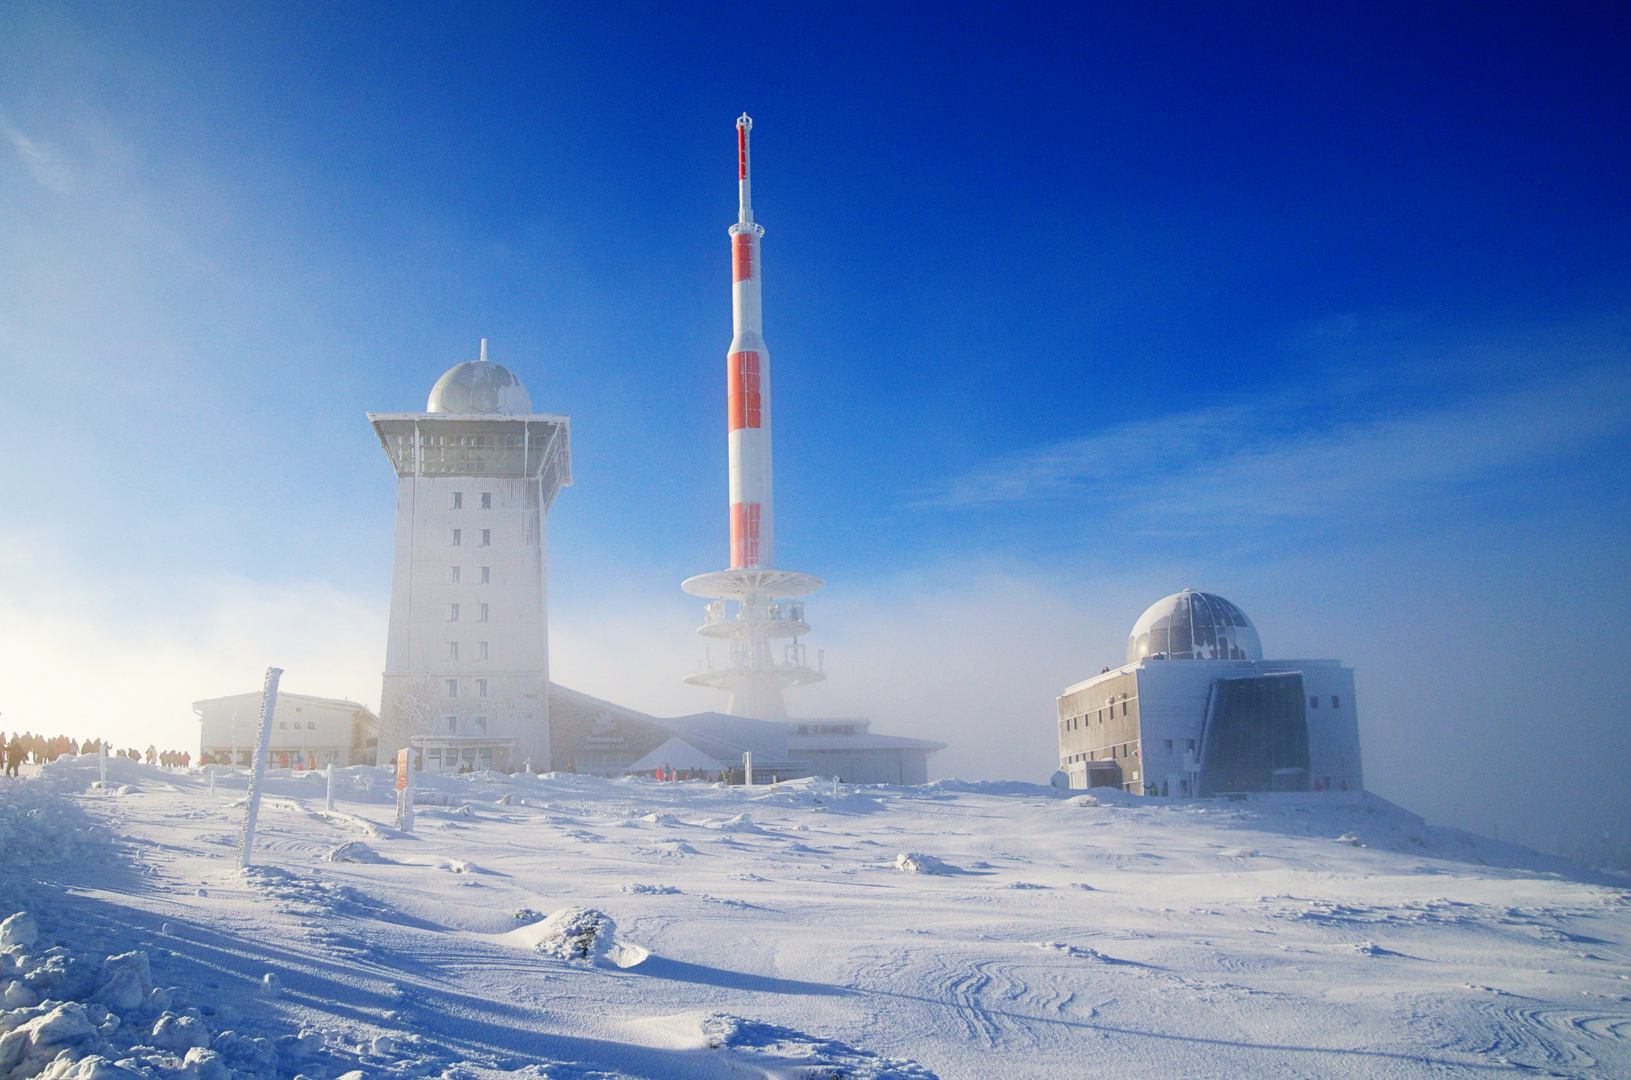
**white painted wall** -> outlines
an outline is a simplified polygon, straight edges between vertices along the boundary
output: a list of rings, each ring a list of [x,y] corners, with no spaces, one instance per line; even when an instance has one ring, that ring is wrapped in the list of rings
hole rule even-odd
[[[1334,660],[1215,661],[1211,660],[1144,660],[1135,665],[1142,755],[1131,768],[1139,769],[1139,785],[1187,775],[1187,755],[1199,752],[1210,686],[1218,678],[1301,672],[1306,696],[1320,698],[1319,708],[1304,708],[1309,731],[1311,779],[1328,782],[1333,791],[1346,782],[1350,791],[1363,791],[1363,775],[1353,670]],[[1085,764],[1064,765],[1074,787],[1086,787]],[[1068,688],[1068,694],[1129,669],[1122,668]],[[1128,766],[1124,763],[1124,779],[1132,781]],[[1341,701],[1338,708],[1330,707],[1333,695]]]
[[[269,749],[275,754],[301,752],[308,766],[325,764],[331,758],[342,766],[350,763],[355,717],[366,707],[352,702],[284,693],[278,695]],[[235,717],[240,764],[254,750],[262,700],[260,691],[193,703],[200,720],[200,751],[211,755],[232,750]]]
[[[547,602],[544,519],[538,504],[538,482],[517,478],[400,476],[391,603],[382,703],[381,761],[397,751],[412,734],[458,734],[520,739],[520,755],[547,769],[549,763]]]

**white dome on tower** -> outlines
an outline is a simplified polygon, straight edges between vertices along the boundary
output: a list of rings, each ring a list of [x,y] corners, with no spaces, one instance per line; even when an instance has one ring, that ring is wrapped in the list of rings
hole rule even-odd
[[[1263,653],[1257,630],[1241,609],[1223,597],[1187,589],[1163,599],[1149,607],[1137,621],[1129,638],[1127,662],[1133,663],[1145,658],[1160,655],[1176,660],[1195,659],[1226,659],[1262,661]]]
[[[481,360],[462,363],[448,370],[435,384],[428,399],[427,412],[457,414],[495,414],[532,415],[530,397],[519,378],[502,365],[488,362],[486,358],[486,340],[482,339]]]

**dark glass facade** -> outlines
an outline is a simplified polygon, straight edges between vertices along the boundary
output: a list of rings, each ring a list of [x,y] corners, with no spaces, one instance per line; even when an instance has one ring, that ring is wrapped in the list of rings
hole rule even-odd
[[[1308,789],[1310,763],[1309,742],[1302,674],[1292,673],[1220,680],[1213,682],[1202,747],[1199,795],[1233,792],[1303,791]]]

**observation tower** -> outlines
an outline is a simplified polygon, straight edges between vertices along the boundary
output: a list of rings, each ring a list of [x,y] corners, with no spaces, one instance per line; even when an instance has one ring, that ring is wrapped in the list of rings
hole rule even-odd
[[[822,680],[825,675],[807,665],[800,637],[809,631],[799,599],[822,588],[819,577],[775,567],[771,437],[771,389],[768,353],[762,335],[760,242],[764,229],[753,220],[751,202],[750,135],[752,120],[744,114],[737,122],[739,181],[739,221],[730,227],[733,273],[733,337],[727,358],[729,488],[730,492],[730,569],[690,577],[680,586],[690,594],[709,598],[699,635],[728,642],[728,665],[687,676],[686,682],[729,692],[731,714],[762,720],[785,720],[784,689]]]

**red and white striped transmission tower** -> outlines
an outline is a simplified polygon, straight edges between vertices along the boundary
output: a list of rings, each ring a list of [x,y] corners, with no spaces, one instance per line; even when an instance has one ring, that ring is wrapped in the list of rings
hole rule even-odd
[[[744,114],[737,122],[740,209],[738,222],[731,227],[734,334],[727,359],[731,569],[695,576],[681,583],[686,592],[711,599],[699,634],[729,642],[728,666],[701,671],[686,678],[686,682],[730,692],[733,715],[769,720],[785,719],[784,688],[819,681],[825,675],[807,665],[799,637],[808,631],[799,597],[818,591],[824,582],[811,575],[775,568],[772,486],[770,359],[762,335],[760,239],[764,229],[754,222],[751,207],[750,118]]]

